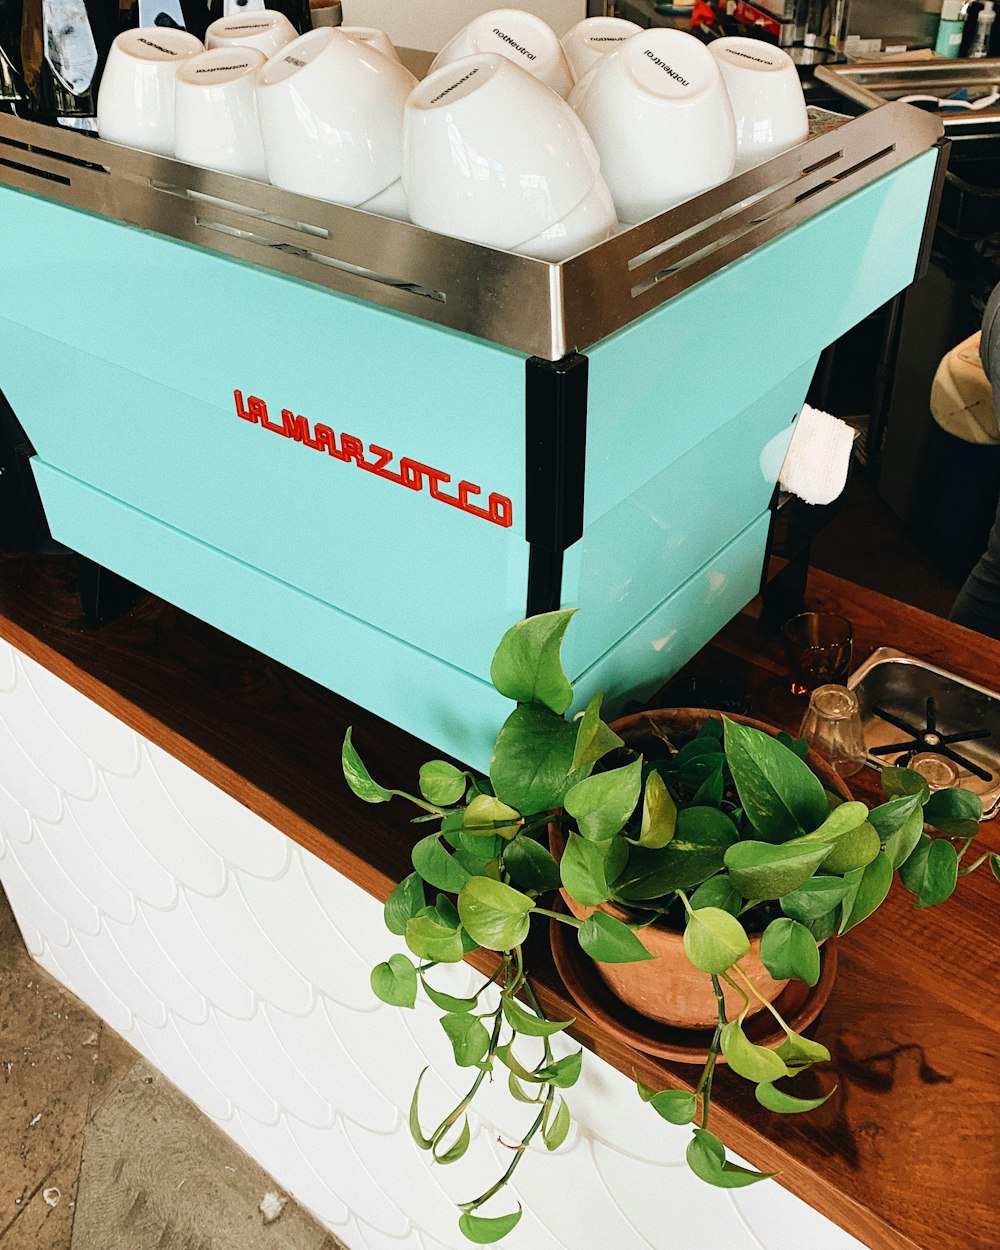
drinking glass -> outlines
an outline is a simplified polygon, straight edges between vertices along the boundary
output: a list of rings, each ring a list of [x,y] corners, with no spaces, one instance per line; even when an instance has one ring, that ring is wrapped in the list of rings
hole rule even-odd
[[[841,685],[825,684],[813,690],[799,735],[807,740],[811,748],[828,761],[840,776],[849,777],[861,769],[866,760],[866,750],[857,696],[849,689]]]
[[[791,618],[782,628],[782,635],[791,672],[791,689],[793,694],[805,694],[824,684],[843,683],[850,670],[852,655],[853,627],[844,616],[819,612],[807,612]]]

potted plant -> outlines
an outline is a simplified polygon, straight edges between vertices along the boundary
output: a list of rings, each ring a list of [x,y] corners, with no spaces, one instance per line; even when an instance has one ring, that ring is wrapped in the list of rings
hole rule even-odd
[[[528,980],[522,949],[534,918],[571,926],[583,954],[606,968],[652,961],[653,935],[665,929],[705,987],[715,1026],[695,1090],[653,1090],[638,1081],[638,1095],[666,1120],[693,1126],[686,1159],[700,1179],[722,1188],[749,1185],[767,1176],[729,1162],[722,1142],[708,1130],[713,1071],[720,1058],[756,1087],[757,1100],[776,1113],[808,1112],[830,1096],[803,1100],[776,1083],[830,1058],[827,1048],[788,1027],[771,1000],[789,977],[814,985],[820,973],[820,944],[866,920],[885,900],[896,874],[922,907],[945,901],[962,875],[988,860],[1000,880],[1000,855],[984,856],[965,866],[982,811],[978,796],[957,788],[930,793],[924,778],[906,769],[884,769],[885,802],[873,809],[853,800],[833,773],[805,762],[805,745],[742,720],[695,712],[668,720],[656,713],[609,726],[601,719],[599,695],[574,719],[566,719],[574,694],[561,664],[561,646],[571,610],[529,618],[507,631],[494,656],[490,675],[497,690],[517,703],[496,737],[488,779],[438,759],[421,766],[418,796],[387,788],[372,779],[346,733],[342,755],[345,778],[357,797],[374,804],[405,797],[421,810],[415,819],[428,827],[412,848],[413,871],[392,893],[385,906],[385,923],[408,947],[372,970],[372,989],[385,1003],[412,1008],[420,988],[438,1008],[458,1066],[470,1068],[470,1090],[429,1133],[421,1127],[418,1079],[410,1114],[412,1137],[441,1164],[460,1159],[471,1143],[466,1113],[486,1077],[505,1068],[511,1095],[538,1107],[505,1172],[484,1193],[460,1205],[460,1229],[472,1242],[492,1243],[515,1227],[522,1210],[489,1217],[479,1211],[507,1184],[536,1134],[553,1150],[566,1138],[571,1118],[562,1093],[579,1078],[582,1051],[555,1058],[549,1040],[574,1022],[546,1020]],[[433,985],[436,966],[459,962],[476,947],[495,953],[495,968],[474,996],[458,998]],[[754,1043],[743,1027],[754,1009],[772,1013],[783,1039],[774,1049]],[[524,1059],[523,1038],[537,1039],[538,1061]],[[754,946],[764,979],[747,965]],[[656,1011],[666,1011],[671,997],[668,986]],[[571,912],[555,907],[560,890]]]

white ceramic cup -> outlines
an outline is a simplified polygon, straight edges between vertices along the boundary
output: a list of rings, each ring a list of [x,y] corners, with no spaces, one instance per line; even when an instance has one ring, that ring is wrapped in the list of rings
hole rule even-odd
[[[731,100],[736,124],[737,142],[736,171],[741,172],[808,139],[809,125],[804,96],[795,64],[784,50],[753,39],[727,36],[712,43],[708,48],[718,64]]]
[[[107,141],[167,156],[174,156],[174,112],[175,78],[178,65],[204,50],[203,44],[188,32],[171,28],[152,27],[134,29],[120,33],[111,45],[98,94],[97,121],[99,136]]]
[[[591,190],[582,202],[561,220],[531,239],[511,249],[521,254],[552,262],[562,261],[611,237],[619,227],[612,198],[604,180],[599,175]]]
[[[403,110],[406,99],[418,81],[400,63],[328,26],[305,33],[271,59],[258,72],[256,82],[257,101],[269,179],[276,187],[356,207],[385,192],[401,175]]]
[[[564,219],[588,197],[600,175],[600,164],[594,146],[578,118],[560,97],[504,56],[490,53],[473,56],[433,72],[411,93],[405,108],[403,181],[413,222],[439,232],[510,250],[546,231]]]
[[[431,73],[462,58],[479,53],[497,53],[511,60],[565,98],[573,88],[575,78],[569,61],[556,35],[546,22],[533,14],[515,9],[498,9],[477,17],[456,34],[440,51],[431,65]]]
[[[252,47],[221,47],[208,50],[187,60],[178,68],[175,92],[175,152],[178,159],[233,175],[266,181],[267,175],[255,97],[255,75],[265,62],[263,53]]]
[[[563,37],[561,42],[578,81],[606,55],[616,52],[626,40],[642,32],[643,28],[635,23],[616,17],[594,17],[584,19],[571,28]]]
[[[603,58],[579,83],[569,99],[590,133],[600,156],[601,168],[622,221],[634,225],[728,179],[735,166],[736,134],[732,108],[715,58],[697,38],[680,31],[663,28],[649,30],[628,40],[615,55]]]
[[[208,49],[237,46],[256,48],[267,58],[274,56],[284,47],[298,37],[296,29],[283,13],[267,9],[234,14],[217,19],[208,26],[206,33],[206,45]]]
[[[340,30],[356,41],[364,43],[374,48],[391,59],[398,61],[399,57],[395,46],[385,31],[374,27],[341,25]]]

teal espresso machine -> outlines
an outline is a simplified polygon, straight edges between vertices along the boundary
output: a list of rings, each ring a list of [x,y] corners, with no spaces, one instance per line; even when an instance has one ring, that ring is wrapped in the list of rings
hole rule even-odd
[[[853,119],[814,111],[811,139],[781,156],[559,265],[536,261],[10,116],[0,116],[0,388],[16,418],[25,474],[56,540],[471,764],[485,768],[493,736],[510,707],[489,684],[491,653],[504,630],[523,616],[566,605],[579,608],[563,650],[580,704],[604,689],[610,711],[654,691],[759,591],[777,475],[821,350],[912,282],[921,268],[944,155],[939,121],[904,104],[889,104]]]

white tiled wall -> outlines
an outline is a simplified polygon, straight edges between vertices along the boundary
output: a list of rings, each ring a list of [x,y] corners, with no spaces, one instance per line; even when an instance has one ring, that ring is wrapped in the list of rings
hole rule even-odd
[[[457,1250],[468,1245],[458,1232],[453,1200],[473,1197],[494,1180],[510,1158],[497,1136],[514,1137],[525,1109],[510,1105],[503,1080],[486,1087],[467,1157],[449,1168],[432,1167],[412,1143],[405,1123],[415,1078],[426,1062],[432,1065],[422,1090],[427,1122],[446,1111],[464,1086],[432,1007],[401,1011],[378,1003],[369,989],[369,969],[396,948],[375,900],[255,815],[4,642],[0,642],[0,876],[32,955],[108,1021],[353,1250]],[[576,1250],[587,1245],[636,1250],[861,1250],[860,1244],[772,1182],[732,1193],[708,1189],[689,1173],[682,1159],[689,1130],[671,1127],[638,1102],[630,1081],[594,1055],[586,1055],[582,1082],[568,1094],[576,1126],[554,1155],[533,1146],[516,1179],[525,1217],[503,1244],[509,1250]],[[451,970],[459,993],[476,975],[462,966]]]

